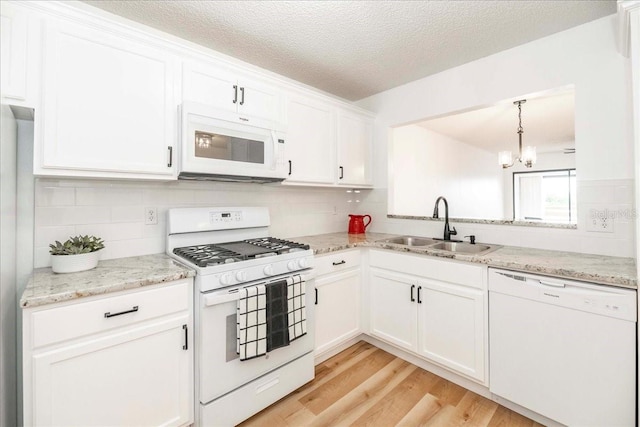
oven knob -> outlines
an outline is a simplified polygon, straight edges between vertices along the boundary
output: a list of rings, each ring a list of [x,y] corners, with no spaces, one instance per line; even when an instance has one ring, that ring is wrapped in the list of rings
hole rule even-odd
[[[305,268],[309,265],[307,265],[307,260],[303,258],[302,258],[298,260],[298,264],[300,268]]]
[[[274,274],[274,271],[272,265],[268,265],[264,267],[263,271],[265,275],[270,276]]]
[[[287,263],[287,266],[288,270],[293,271],[298,269],[298,267],[296,261],[292,260]]]
[[[237,281],[242,282],[246,281],[247,279],[247,275],[245,271],[240,271],[236,273],[236,277]]]
[[[224,273],[220,278],[220,283],[223,285],[228,285],[232,284],[232,278],[231,274],[227,273]]]

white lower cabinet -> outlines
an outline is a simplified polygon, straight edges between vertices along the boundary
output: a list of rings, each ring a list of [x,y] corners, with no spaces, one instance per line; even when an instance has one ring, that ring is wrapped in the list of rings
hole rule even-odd
[[[416,282],[415,278],[394,272],[371,268],[370,273],[369,294],[370,334],[402,348],[417,353],[417,307],[415,302]]]
[[[356,250],[316,257],[318,276],[315,281],[315,313],[316,319],[315,342],[315,354],[319,355],[339,345],[360,334],[361,330],[360,316],[361,284],[360,251]]]
[[[433,361],[478,380],[484,381],[484,355],[486,291],[483,291],[453,284],[425,279],[419,279],[418,286],[420,297],[418,306],[419,354]]]
[[[369,297],[370,335],[416,354],[429,360],[482,383],[486,383],[487,337],[487,297],[485,268],[452,261],[374,250],[370,250]]]
[[[193,391],[192,306],[192,279],[186,279],[165,285],[154,286],[113,296],[83,298],[70,303],[54,304],[24,310],[24,425],[29,426],[129,426],[134,425],[157,426],[184,426],[193,422]]]

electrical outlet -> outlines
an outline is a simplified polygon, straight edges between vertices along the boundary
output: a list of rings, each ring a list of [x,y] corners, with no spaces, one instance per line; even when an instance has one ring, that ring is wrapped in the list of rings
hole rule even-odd
[[[601,213],[597,215],[592,215],[588,218],[587,223],[587,231],[609,233],[614,233],[614,218],[605,214]]]
[[[145,208],[145,225],[156,225],[158,222],[157,212],[157,208],[153,207],[149,207]]]

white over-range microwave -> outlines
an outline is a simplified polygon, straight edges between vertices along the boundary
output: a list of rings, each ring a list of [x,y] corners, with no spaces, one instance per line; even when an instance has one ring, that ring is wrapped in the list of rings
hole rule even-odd
[[[179,158],[179,179],[212,180],[258,182],[276,182],[284,180],[288,174],[284,160],[284,135],[264,126],[250,124],[233,113],[222,111],[198,103],[184,102],[181,108],[181,146]]]

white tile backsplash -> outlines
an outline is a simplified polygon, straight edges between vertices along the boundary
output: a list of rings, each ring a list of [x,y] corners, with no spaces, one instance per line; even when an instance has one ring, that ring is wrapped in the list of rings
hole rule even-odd
[[[271,219],[271,234],[283,238],[348,230],[348,213],[370,214],[373,218],[369,231],[437,237],[441,236],[443,224],[439,222],[387,218],[387,189],[363,190],[359,193],[346,193],[347,189],[291,187],[272,185],[196,182],[149,183],[121,181],[37,179],[36,184],[35,253],[36,268],[50,265],[48,244],[56,240],[66,240],[70,235],[91,234],[104,238],[106,244],[103,259],[158,253],[165,250],[166,213],[169,208],[199,206],[265,206],[269,208]],[[613,180],[579,182],[579,222],[576,230],[465,223],[452,223],[459,231],[458,237],[474,234],[479,242],[630,257],[635,254],[634,243],[635,224],[633,216],[615,218],[614,233],[585,232],[584,225],[592,208],[613,210],[628,213],[633,213],[633,180]],[[159,220],[157,225],[144,225],[144,211],[146,207],[157,207]]]
[[[105,241],[105,249],[101,258],[106,259],[165,252],[166,214],[168,209],[178,207],[209,206],[265,206],[269,208],[271,219],[271,235],[285,238],[303,235],[346,231],[348,226],[348,213],[357,213],[358,204],[347,202],[355,196],[344,189],[296,187],[292,186],[179,181],[169,183],[90,180],[36,179],[35,266],[42,267],[51,265],[47,245],[55,240],[65,240],[72,235],[87,234],[102,237]],[[158,214],[158,225],[144,225],[144,209],[148,207],[156,207]],[[364,191],[357,196],[360,200],[368,191]]]
[[[457,239],[470,234],[476,235],[478,242],[483,242],[507,245],[627,257],[635,257],[635,230],[634,189],[633,180],[591,180],[578,182],[578,220],[577,229],[563,229],[465,223],[451,223],[458,231]],[[366,213],[372,215],[373,219],[370,231],[436,237],[441,237],[444,223],[440,222],[387,218],[387,191],[381,188],[365,194],[362,202],[358,208],[359,213]],[[592,209],[602,210],[607,209],[615,215],[613,233],[586,232],[585,227]],[[423,214],[429,216],[431,211]]]
[[[124,192],[122,188],[75,188],[76,198],[76,206],[102,206],[125,205],[140,205],[142,200],[143,191],[138,189],[128,189]]]
[[[75,192],[73,188],[47,187],[43,187],[40,192],[40,197],[36,201],[36,206],[71,206],[75,205]]]

